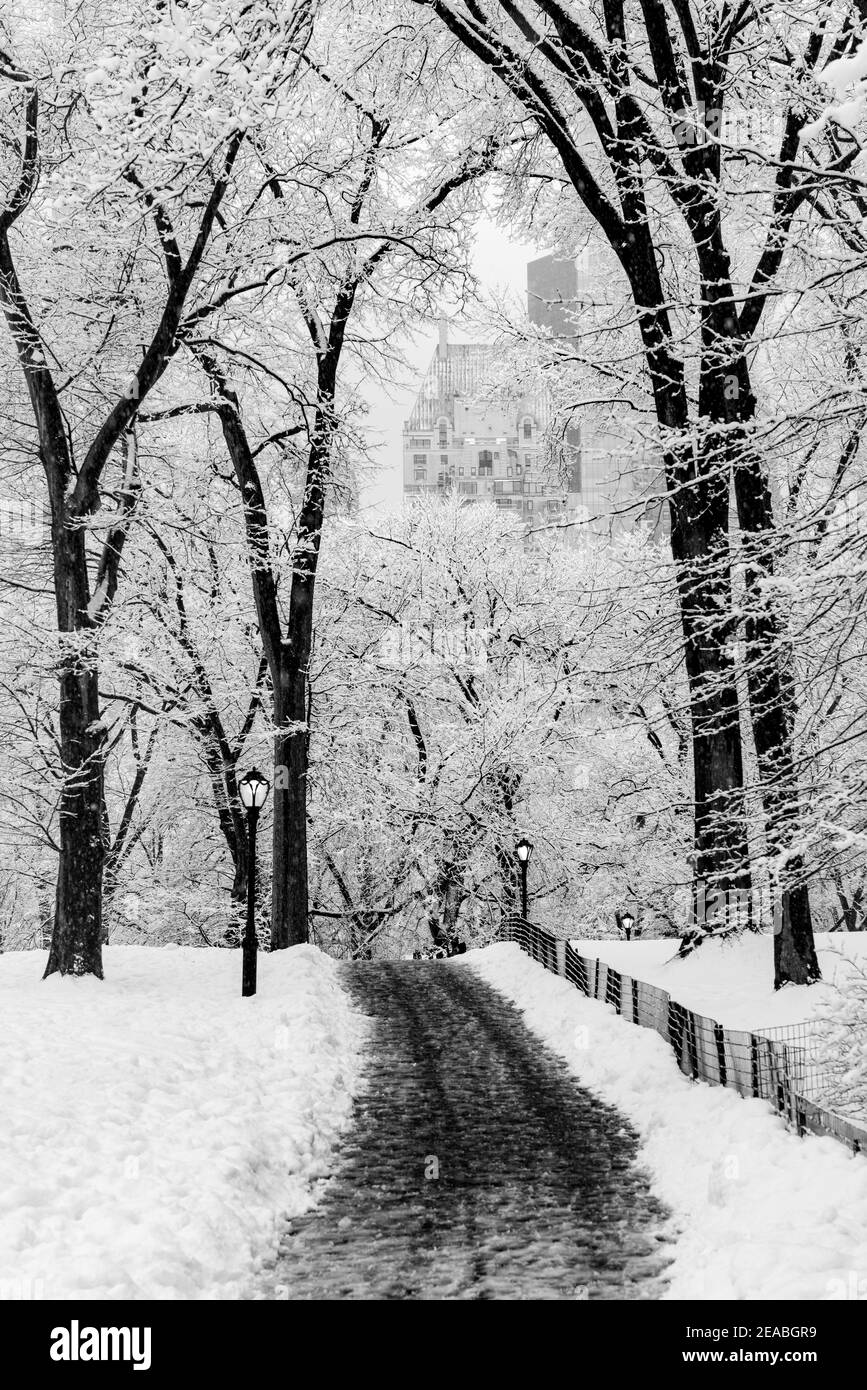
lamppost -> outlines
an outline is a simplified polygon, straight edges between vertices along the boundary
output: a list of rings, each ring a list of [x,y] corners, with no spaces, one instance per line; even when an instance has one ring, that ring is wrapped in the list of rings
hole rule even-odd
[[[533,851],[533,844],[523,837],[516,846],[515,852],[520,865],[521,874],[522,918],[528,921],[527,877],[528,863]]]
[[[255,920],[256,858],[256,832],[259,813],[266,800],[271,783],[254,767],[238,783],[240,799],[247,812],[248,835],[247,913],[242,952],[242,997],[254,996],[257,986],[257,940]]]
[[[635,922],[635,916],[628,910],[620,914],[620,924],[624,932],[626,941],[631,940],[631,935]]]

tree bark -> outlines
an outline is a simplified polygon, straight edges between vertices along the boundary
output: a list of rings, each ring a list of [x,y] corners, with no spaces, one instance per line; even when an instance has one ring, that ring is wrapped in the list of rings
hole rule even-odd
[[[60,851],[52,941],[45,973],[92,974],[102,979],[102,876],[105,854],[103,811],[103,750],[105,735],[100,720],[99,684],[94,656],[78,644],[69,643],[74,650],[61,657],[59,729],[63,779],[59,811]],[[78,584],[84,564],[83,554],[76,556],[76,541],[83,553],[83,531],[67,532],[55,540],[55,580],[58,596],[59,627],[62,634],[76,632],[80,613],[88,603]]]
[[[302,644],[285,653],[279,680],[275,685],[274,719],[276,730],[274,752],[275,766],[273,819],[272,950],[308,941],[307,798],[308,750],[306,696],[306,665],[299,669],[298,655],[303,649],[303,624],[301,632],[296,629],[296,638],[302,638]]]

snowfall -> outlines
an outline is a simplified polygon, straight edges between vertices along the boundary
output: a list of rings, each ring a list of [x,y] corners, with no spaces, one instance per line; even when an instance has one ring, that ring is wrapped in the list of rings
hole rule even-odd
[[[36,952],[0,954],[0,1117],[0,1298],[221,1299],[256,1297],[257,1278],[275,1254],[284,1220],[310,1209],[320,1197],[364,1082],[364,1059],[372,1044],[371,1023],[356,1012],[338,981],[336,963],[310,946],[260,957],[258,995],[241,1000],[238,953],[189,948],[110,947],[105,980],[41,978],[45,956]],[[765,1104],[684,1077],[662,1037],[619,1018],[611,1007],[585,997],[509,943],[471,952],[436,969],[472,969],[517,1004],[528,1027],[572,1068],[578,1082],[621,1110],[640,1136],[640,1157],[671,1214],[670,1299],[867,1299],[867,1160],[831,1139],[794,1136]],[[672,942],[578,942],[576,948],[667,989],[673,997],[734,1027],[762,1027],[808,1018],[827,986],[772,992],[771,939],[750,937],[731,945],[711,942],[687,962],[673,959]],[[832,979],[841,952],[866,951],[861,935],[819,942],[824,975]]]

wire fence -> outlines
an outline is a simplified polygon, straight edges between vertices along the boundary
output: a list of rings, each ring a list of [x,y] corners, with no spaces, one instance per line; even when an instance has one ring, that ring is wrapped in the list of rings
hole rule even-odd
[[[856,1153],[867,1152],[867,1123],[837,1113],[822,1101],[829,1084],[816,1055],[814,1028],[808,1023],[751,1032],[728,1028],[685,1007],[660,988],[623,973],[598,958],[579,956],[570,943],[523,919],[511,917],[504,920],[502,934],[547,969],[571,981],[585,996],[611,1004],[624,1019],[657,1032],[671,1046],[681,1071],[694,1079],[732,1088],[741,1095],[765,1099],[800,1136],[809,1133],[830,1136],[848,1145]]]

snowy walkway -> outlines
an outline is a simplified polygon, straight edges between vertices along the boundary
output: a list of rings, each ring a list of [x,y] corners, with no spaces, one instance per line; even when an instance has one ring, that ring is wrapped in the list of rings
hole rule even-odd
[[[647,1178],[635,1165],[636,1135],[625,1119],[579,1086],[564,1064],[528,1031],[517,1008],[468,971],[433,961],[345,965],[342,978],[360,1007],[376,1020],[377,1035],[371,1049],[368,1091],[356,1103],[356,1119],[323,1200],[312,1213],[290,1221],[263,1293],[266,1298],[659,1298],[668,1252],[663,1232],[665,1212],[650,1193]]]

